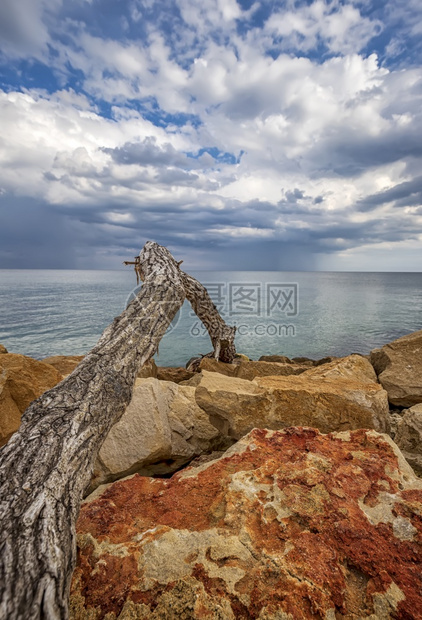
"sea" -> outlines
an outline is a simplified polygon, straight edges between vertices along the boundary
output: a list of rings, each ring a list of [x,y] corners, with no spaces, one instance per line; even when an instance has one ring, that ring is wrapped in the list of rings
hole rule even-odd
[[[273,354],[318,359],[328,356],[343,356],[352,353],[365,354],[399,337],[422,328],[422,273],[312,272],[293,272],[200,271],[192,273],[207,289],[214,303],[226,322],[237,327],[236,350],[255,360],[261,356]],[[39,359],[55,355],[85,355],[95,344],[103,331],[138,292],[134,271],[129,269],[112,271],[54,270],[0,270],[0,342],[11,352],[20,353]],[[159,366],[184,366],[190,358],[208,353],[212,348],[206,331],[186,301],[171,323],[160,344],[155,360]]]

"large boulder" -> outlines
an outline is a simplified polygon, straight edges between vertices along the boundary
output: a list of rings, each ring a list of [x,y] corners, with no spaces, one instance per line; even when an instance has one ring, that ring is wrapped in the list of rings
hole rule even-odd
[[[232,364],[222,362],[213,358],[204,357],[200,361],[198,370],[200,371],[205,370],[209,372],[216,372],[228,376],[236,376],[238,368],[237,364],[231,363]]]
[[[5,346],[4,348],[4,345],[0,344],[0,354],[7,354],[8,352]]]
[[[422,402],[403,412],[400,422],[398,423],[397,430],[395,437],[395,443],[398,445],[408,462],[419,476],[422,476]]]
[[[0,356],[0,446],[4,445],[13,433],[18,430],[22,414],[33,400],[37,398],[47,390],[53,387],[62,380],[62,375],[56,369],[49,365],[34,359],[18,354],[9,353]]]
[[[335,378],[348,379],[364,383],[372,382],[378,383],[376,374],[372,365],[365,357],[357,354],[353,354],[346,357],[333,359],[322,364],[318,364],[314,367],[306,370],[303,376],[327,379]]]
[[[210,417],[211,422],[223,433],[238,439],[257,426],[277,430],[291,425],[312,426],[324,432],[362,428],[372,428],[381,432],[389,432],[388,404],[387,395],[380,385],[368,379],[364,382],[343,376],[332,376],[308,375],[309,371],[297,376],[280,376],[258,377],[252,381],[224,376],[220,374],[203,371],[195,395],[197,403]]]
[[[371,620],[417,618],[422,607],[422,521],[422,487],[390,438],[366,430],[322,435],[315,429],[291,428],[282,431],[254,430],[219,459],[196,468],[189,468],[166,480],[137,476],[113,484],[98,498],[83,505],[77,525],[78,557],[71,590],[70,614],[71,620],[106,620],[221,619],[254,618],[258,620],[350,619]]]
[[[177,383],[191,379],[195,373],[187,370],[183,367],[162,367],[158,366],[157,369],[156,376],[159,380],[164,381],[171,381]]]
[[[122,417],[111,429],[100,449],[91,484],[90,491],[100,485],[123,477],[135,472],[140,472],[144,475],[171,473],[196,456],[208,451],[229,445],[227,441],[209,421],[208,416],[195,404],[195,387],[181,386],[175,383],[160,381],[154,378],[137,379],[131,402]]]
[[[287,376],[303,373],[307,368],[301,364],[267,361],[256,361],[240,360],[236,363],[228,364],[218,361],[212,358],[203,358],[200,363],[199,370],[205,370],[209,372],[216,372],[228,376],[238,377],[244,379],[252,380],[258,376],[278,375]]]
[[[387,392],[391,404],[401,407],[409,407],[422,402],[422,330],[402,337],[386,345],[380,349],[376,349],[371,352],[370,359],[378,376],[379,381]]]
[[[250,361],[248,362],[239,362],[236,376],[243,379],[253,380],[255,377],[266,376],[286,376],[295,375],[303,373],[306,369],[303,365],[291,363],[282,363],[267,361]]]

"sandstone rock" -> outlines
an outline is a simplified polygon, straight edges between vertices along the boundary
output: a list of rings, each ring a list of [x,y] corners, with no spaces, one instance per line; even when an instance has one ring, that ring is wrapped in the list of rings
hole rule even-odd
[[[228,377],[216,372],[210,372],[202,370],[200,382],[196,388],[195,394],[196,402],[208,415],[211,422],[221,433],[238,439],[244,435],[256,426],[269,427],[274,423],[270,416],[272,409],[272,401],[267,390],[260,387],[254,382],[243,379]],[[280,424],[279,429],[284,425]]]
[[[307,369],[302,365],[290,363],[284,363],[265,361],[250,361],[240,360],[234,364],[228,364],[209,358],[203,358],[198,369],[210,372],[216,372],[228,376],[236,377],[251,380],[258,376],[277,375],[287,376],[304,372]]]
[[[386,392],[375,382],[361,382],[342,377],[306,376],[306,373],[296,376],[285,377],[281,376],[259,377],[251,381],[203,371],[201,379],[196,389],[195,395],[198,405],[210,416],[210,420],[222,433],[238,439],[255,427],[271,428],[275,430],[294,425],[303,425],[316,427],[323,432],[362,428],[373,428],[384,433],[389,430],[388,403]]]
[[[159,380],[166,381],[171,381],[177,383],[188,380],[193,377],[195,373],[188,370],[182,367],[162,367],[158,366],[157,369],[156,376]]]
[[[238,368],[238,364],[228,364],[219,361],[213,358],[202,358],[199,365],[199,371],[205,370],[209,372],[216,372],[228,376],[235,376],[237,372]]]
[[[195,403],[195,388],[187,386],[180,386],[172,382],[163,382],[153,378],[137,379],[131,402],[120,420],[113,426],[101,447],[95,468],[90,490],[103,483],[121,478],[135,472],[140,472],[144,475],[166,474],[174,471],[196,456],[222,446],[227,447],[227,442],[210,423],[208,417]]]
[[[402,414],[400,413],[396,410],[391,410],[390,408],[389,420],[390,418],[390,436],[394,439],[397,432],[398,427],[402,419]]]
[[[278,375],[283,376],[287,376],[300,374],[307,369],[302,365],[290,363],[282,363],[266,361],[259,361],[257,362],[242,362],[238,365],[238,369],[235,376],[244,379],[252,380],[256,377],[263,376],[274,376]]]
[[[14,432],[19,428],[22,413],[15,402],[10,392],[6,371],[2,371],[0,375],[0,447],[6,443]]]
[[[248,361],[252,361],[247,355],[240,353],[236,353],[234,359],[234,363],[239,363],[237,362],[243,361],[247,362]]]
[[[140,378],[157,377],[157,367],[154,360],[152,358],[150,361],[144,364],[138,373],[137,377]]]
[[[334,360],[320,364],[313,368],[305,371],[304,376],[308,377],[333,378],[339,378],[355,380],[363,383],[372,382],[377,383],[377,377],[373,367],[369,361],[365,357],[355,354],[341,358],[335,358]]]
[[[402,337],[386,345],[380,349],[376,349],[371,352],[370,360],[374,367],[381,384],[388,393],[389,401],[394,405],[401,407],[409,407],[422,402],[422,330]]]
[[[166,480],[138,476],[110,485],[100,497],[83,505],[77,525],[79,551],[70,595],[71,620],[106,620],[219,619],[255,618],[259,620],[351,619],[370,620],[417,618],[422,606],[422,522],[422,483],[418,481],[391,440],[372,431],[361,430],[321,436],[315,429],[290,428],[283,431],[254,430],[216,461],[185,470]]]
[[[6,348],[5,346],[4,348],[4,346],[0,344],[0,354],[7,354],[8,352]]]
[[[0,388],[1,392],[0,403],[0,446],[7,442],[11,435],[19,428],[21,415],[33,400],[37,398],[47,390],[53,387],[62,380],[62,375],[52,366],[25,356],[17,354],[0,355]]]
[[[328,356],[314,361],[314,366],[320,366],[320,365],[332,362],[338,359],[340,359],[334,356]]]
[[[84,356],[57,356],[53,356],[45,358],[41,362],[46,363],[54,367],[61,375],[66,376],[70,374],[77,367],[84,357]]]
[[[292,361],[291,359],[285,356],[281,355],[264,355],[259,358],[259,361],[285,363],[291,363]]]
[[[395,443],[398,445],[408,462],[419,476],[422,476],[422,402],[403,412],[402,418],[397,427],[397,431],[395,437]]]

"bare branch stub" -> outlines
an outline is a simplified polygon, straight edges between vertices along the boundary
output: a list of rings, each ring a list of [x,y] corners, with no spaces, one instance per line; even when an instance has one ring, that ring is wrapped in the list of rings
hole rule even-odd
[[[135,260],[133,261],[123,261],[123,264],[127,266],[128,265],[134,265],[134,269],[136,276],[137,281],[137,285],[139,285],[142,280],[143,282],[143,276],[141,268],[140,257],[141,256],[135,256]],[[177,263],[178,266],[181,263]],[[182,262],[184,261],[179,261]]]

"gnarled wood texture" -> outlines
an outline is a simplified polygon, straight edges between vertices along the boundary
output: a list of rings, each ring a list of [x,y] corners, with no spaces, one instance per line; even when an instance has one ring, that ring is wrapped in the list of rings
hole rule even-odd
[[[224,325],[203,286],[184,273],[167,249],[149,241],[139,255],[139,271],[144,281],[141,291],[128,307],[105,331],[97,344],[70,376],[31,404],[23,415],[20,429],[0,451],[0,618],[9,620],[68,619],[68,592],[76,558],[75,525],[84,491],[90,480],[97,453],[110,428],[122,415],[131,398],[135,378],[141,366],[153,356],[165,331],[186,297],[191,301],[198,316],[209,329],[214,348],[221,351],[227,360],[234,355],[234,329]]]

